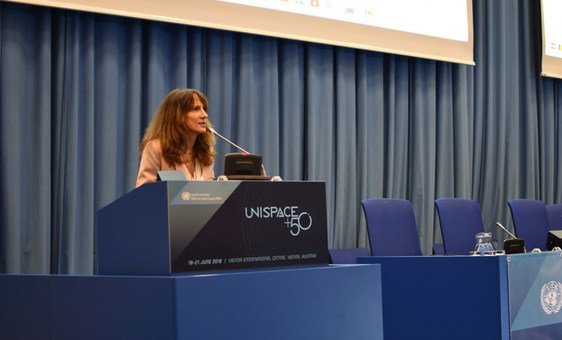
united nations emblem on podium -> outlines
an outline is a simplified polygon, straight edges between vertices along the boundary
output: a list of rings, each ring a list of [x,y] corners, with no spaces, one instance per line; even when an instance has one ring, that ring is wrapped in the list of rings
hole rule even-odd
[[[562,283],[555,281],[551,281],[545,284],[544,284],[541,290],[541,305],[544,311],[548,315],[555,314],[559,312],[562,306]]]

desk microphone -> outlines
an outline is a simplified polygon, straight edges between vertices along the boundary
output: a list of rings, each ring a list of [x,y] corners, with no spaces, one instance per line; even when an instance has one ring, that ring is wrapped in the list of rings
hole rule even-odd
[[[241,151],[243,155],[249,155],[250,153],[244,149],[228,139],[220,134],[214,129],[208,126],[206,126],[207,131],[208,131],[214,135],[225,141],[236,148]]]
[[[218,137],[237,149],[241,151],[242,151],[242,156],[246,156],[251,154],[249,152],[233,142],[227,138],[218,133],[214,128],[207,126],[206,125],[206,130],[214,135]],[[266,177],[266,172],[265,167],[262,162],[261,166],[262,170],[262,175]]]
[[[517,237],[513,234],[506,229],[508,228],[506,228],[498,221],[496,221],[496,225],[514,239],[517,239]]]
[[[523,253],[527,252],[526,251],[523,239],[520,239],[510,232],[498,221],[495,222],[496,226],[497,226],[504,231],[510,236],[513,238],[511,239],[507,240],[504,240],[504,250],[506,254]]]

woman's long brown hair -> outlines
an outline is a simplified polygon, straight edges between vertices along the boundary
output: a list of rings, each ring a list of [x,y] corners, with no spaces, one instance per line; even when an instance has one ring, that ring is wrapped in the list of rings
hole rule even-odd
[[[187,143],[185,137],[188,132],[185,122],[185,115],[194,108],[195,96],[199,97],[205,111],[207,111],[208,105],[208,100],[202,92],[194,89],[175,89],[168,94],[160,104],[156,113],[146,130],[139,148],[139,155],[141,155],[147,143],[153,140],[159,140],[164,160],[169,164],[183,164],[182,158],[187,151]],[[207,133],[198,135],[195,142],[194,149],[195,156],[204,167],[213,164],[215,153],[214,147],[215,141],[214,136],[208,132]],[[208,127],[212,127],[210,121],[207,120]]]

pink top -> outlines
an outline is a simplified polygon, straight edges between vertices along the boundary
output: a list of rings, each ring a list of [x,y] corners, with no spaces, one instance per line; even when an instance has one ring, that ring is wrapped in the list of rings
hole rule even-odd
[[[188,170],[186,164],[171,165],[166,162],[162,156],[162,154],[159,140],[152,140],[146,144],[143,150],[140,162],[138,175],[136,185],[138,187],[145,183],[154,182],[157,180],[157,172],[161,170],[171,170],[182,171],[188,180],[214,180],[214,173],[213,164],[206,166],[202,166],[197,159],[195,166],[195,172],[193,176],[191,174]]]

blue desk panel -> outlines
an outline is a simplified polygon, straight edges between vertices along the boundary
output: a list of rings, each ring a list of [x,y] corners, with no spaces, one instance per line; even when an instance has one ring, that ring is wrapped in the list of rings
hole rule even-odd
[[[123,276],[48,276],[0,275],[0,296],[2,303],[2,334],[19,339],[275,339],[383,339],[383,322],[380,265],[343,265],[339,266],[298,267],[270,270],[220,272],[174,276],[129,277]]]
[[[488,339],[492,340],[509,339],[508,293],[507,273],[505,256],[420,256],[416,257],[358,257],[358,263],[381,263],[382,277],[384,328],[384,336],[386,340],[399,339],[456,339]]]

